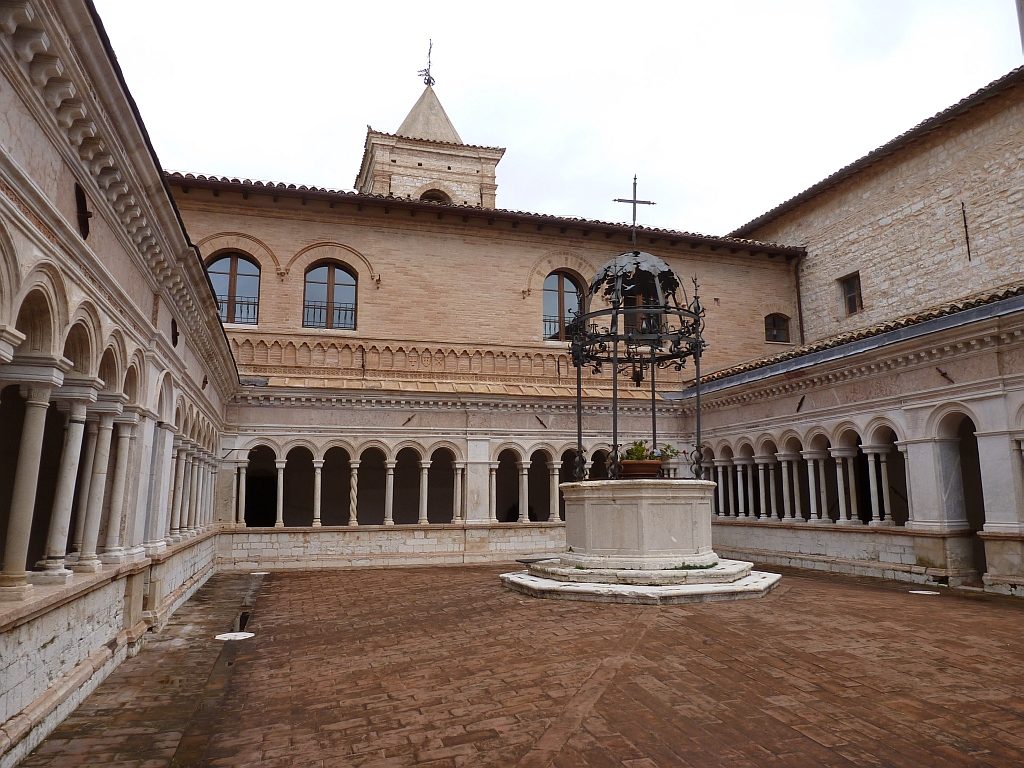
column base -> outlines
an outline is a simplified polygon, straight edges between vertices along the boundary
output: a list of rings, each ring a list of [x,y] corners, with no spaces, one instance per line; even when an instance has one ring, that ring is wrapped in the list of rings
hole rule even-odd
[[[117,547],[103,552],[99,555],[100,562],[104,564],[120,564],[125,562],[127,558],[125,550],[121,547]]]
[[[284,528],[285,526],[283,522],[275,522],[274,528]]]
[[[125,562],[135,562],[144,559],[148,556],[144,545],[140,545],[125,550]]]
[[[96,573],[102,569],[102,563],[97,557],[93,556],[92,558],[77,561],[70,566],[72,571],[79,573]]]
[[[893,527],[894,523],[889,520],[872,520],[867,524],[871,527]]]
[[[775,519],[775,517],[770,515],[763,515],[758,519],[762,522],[773,522]]]
[[[385,526],[390,526],[394,525],[394,523],[393,519],[387,519],[383,522]]]
[[[0,602],[17,602],[28,598],[32,591],[32,584],[25,583],[17,585],[0,585]]]
[[[820,518],[813,518],[809,521],[814,524],[832,524],[835,522],[831,518],[827,517]]]
[[[322,524],[320,520],[314,520],[312,524],[312,527],[322,527]]]
[[[157,540],[159,541],[144,543],[144,551],[146,556],[149,557],[166,551],[168,545],[165,540]]]
[[[49,568],[38,571],[31,571],[27,575],[30,584],[51,586],[56,585],[60,586],[68,584],[72,580],[74,573],[70,570],[62,567],[60,568]]]
[[[420,519],[417,523],[418,525],[425,526],[429,525],[429,520],[424,519]]]
[[[860,526],[864,525],[862,521],[858,518],[854,518],[852,519],[840,519],[837,523],[838,525],[851,526]]]

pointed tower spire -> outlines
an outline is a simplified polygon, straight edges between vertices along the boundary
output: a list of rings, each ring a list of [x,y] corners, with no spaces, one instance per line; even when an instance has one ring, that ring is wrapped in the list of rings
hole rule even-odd
[[[459,144],[464,144],[436,95],[432,86],[428,84],[396,132],[397,135],[413,138]]]

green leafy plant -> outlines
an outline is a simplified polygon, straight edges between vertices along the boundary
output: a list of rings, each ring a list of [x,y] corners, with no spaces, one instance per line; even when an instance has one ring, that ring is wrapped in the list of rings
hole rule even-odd
[[[671,570],[703,570],[715,568],[718,565],[718,561],[705,565],[695,565],[683,564],[671,568]]]
[[[645,440],[636,440],[623,452],[623,459],[628,460],[640,461],[647,460],[659,460],[663,461],[680,455],[680,450],[669,444],[662,444],[659,448],[655,449],[650,448]]]

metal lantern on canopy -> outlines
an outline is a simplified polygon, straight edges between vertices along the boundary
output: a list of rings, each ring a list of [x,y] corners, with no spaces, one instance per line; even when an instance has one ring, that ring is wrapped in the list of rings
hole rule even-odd
[[[689,299],[678,278],[663,260],[646,252],[632,250],[615,256],[597,271],[589,287],[591,311],[585,311],[582,298],[579,312],[567,329],[571,336],[570,352],[576,371],[577,450],[574,475],[576,480],[584,480],[582,387],[584,367],[600,374],[606,364],[612,371],[612,446],[609,476],[618,479],[620,472],[620,449],[618,431],[619,375],[628,375],[635,386],[649,380],[651,398],[651,436],[653,449],[657,450],[656,372],[660,369],[680,371],[688,357],[693,359],[696,395],[696,425],[695,448],[691,456],[694,477],[700,477],[701,464],[700,407],[700,357],[706,345],[703,340],[704,310],[700,303],[696,278],[693,282],[693,298]]]

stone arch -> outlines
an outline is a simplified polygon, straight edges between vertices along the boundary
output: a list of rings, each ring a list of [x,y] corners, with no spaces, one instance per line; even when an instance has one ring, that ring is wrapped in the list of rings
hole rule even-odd
[[[169,371],[165,370],[159,376],[159,380],[156,412],[160,421],[166,424],[173,422],[173,376]]]
[[[128,366],[126,371],[122,387],[122,392],[128,399],[128,404],[138,405],[140,400],[140,396],[143,390],[139,372],[134,362]]]
[[[426,199],[427,201],[451,205],[462,205],[464,204],[475,205],[477,201],[468,201],[465,203],[458,200],[458,195],[452,187],[438,180],[435,180],[420,186],[413,191],[410,196],[413,200],[420,201],[424,201],[424,195],[433,192],[438,192],[447,197],[447,200],[441,200],[430,197]]]
[[[864,432],[862,428],[852,421],[848,420],[844,420],[833,427],[831,431],[831,444],[833,448],[845,448],[856,447],[861,439]]]
[[[123,379],[122,372],[121,361],[117,353],[118,351],[114,345],[108,345],[101,356],[99,365],[98,374],[99,378],[103,380],[103,391],[108,393],[115,392],[121,392]]]
[[[541,256],[530,266],[522,292],[524,299],[536,293],[539,302],[544,281],[550,273],[557,271],[562,271],[572,275],[577,279],[584,292],[586,292],[597,269],[594,265],[576,251],[562,249],[549,252]]]
[[[271,452],[274,456],[275,460],[279,457],[283,456],[280,446],[274,441],[261,437],[257,437],[251,439],[240,447],[239,453],[249,453],[259,448],[264,448]]]
[[[87,376],[93,372],[95,363],[95,342],[87,323],[79,321],[72,324],[68,331],[63,346],[62,356],[72,362],[72,369],[78,374]]]
[[[278,274],[282,274],[282,269],[278,257],[267,244],[255,237],[241,232],[222,232],[205,237],[196,244],[202,258],[204,266],[210,262],[213,257],[223,252],[232,251],[238,252],[252,258],[260,267],[262,271],[265,266],[272,265]]]
[[[524,454],[529,457],[538,452],[543,453],[548,461],[554,461],[559,454],[552,444],[545,442],[541,442],[532,445],[524,450]]]
[[[398,455],[402,450],[411,449],[417,456],[417,460],[422,461],[429,457],[429,453],[425,452],[423,444],[415,440],[403,440],[392,447],[392,457],[397,459]]]
[[[451,452],[454,461],[465,461],[464,455],[457,444],[449,440],[435,440],[423,454],[431,458],[436,450],[444,448]]]
[[[977,431],[983,431],[984,428],[981,423],[977,411],[958,401],[941,404],[933,409],[926,420],[925,433],[927,437],[951,437],[950,424],[954,421],[959,425],[959,417],[967,416],[975,425]],[[954,434],[956,429],[952,429]]]
[[[322,459],[326,457],[327,452],[334,448],[338,448],[344,451],[350,458],[354,458],[356,454],[352,443],[347,440],[340,438],[332,438],[324,443],[321,449],[320,455],[314,457]]]
[[[65,351],[69,350],[68,344],[72,333],[77,327],[86,334],[85,339],[78,338],[72,346],[84,343],[88,345],[87,361],[83,368],[78,359],[68,357],[74,361],[74,370],[87,375],[93,375],[98,368],[99,358],[98,354],[101,335],[101,324],[98,311],[90,300],[83,300],[71,315],[69,328],[63,343]],[[72,351],[78,352],[79,348]]]
[[[16,354],[28,353],[56,358],[60,351],[56,347],[59,331],[59,321],[56,315],[52,295],[37,286],[28,292],[21,302],[16,318],[15,327],[25,338],[16,349]]]
[[[32,270],[21,282],[18,309],[14,316],[20,320],[25,301],[32,295],[41,295],[45,301],[48,318],[42,320],[50,325],[47,349],[33,349],[24,342],[19,346],[23,350],[53,356],[60,352],[57,346],[63,335],[63,330],[67,328],[70,304],[61,270],[49,261],[43,261],[35,266]]]
[[[9,324],[13,319],[12,310],[13,298],[20,289],[16,278],[19,273],[17,255],[13,242],[5,225],[0,220],[0,325]]]
[[[895,421],[883,416],[875,416],[867,423],[863,434],[868,435],[868,442],[872,443],[876,442],[876,437],[882,430],[889,430],[896,436],[896,440],[903,441],[904,439],[902,431]]]
[[[744,437],[739,439],[736,444],[734,451],[735,455],[744,458],[752,458],[755,454],[755,449],[753,443],[750,439]]]
[[[376,439],[370,439],[362,442],[357,445],[354,450],[354,457],[362,461],[362,456],[367,450],[376,449],[382,453],[385,461],[393,459],[393,455],[390,447],[383,441]]]
[[[518,461],[523,461],[525,455],[523,448],[518,444],[506,441],[499,444],[499,445],[492,449],[490,461],[493,462],[499,461],[499,457],[502,452],[509,450],[513,452],[516,456]]]
[[[281,447],[281,456],[286,457],[294,448],[303,447],[310,451],[314,459],[322,458],[320,450],[315,443],[305,438],[298,437],[287,440]]]
[[[329,241],[323,241],[305,247],[292,256],[283,269],[283,274],[290,273],[292,266],[298,264],[304,275],[306,267],[318,261],[336,261],[349,265],[356,274],[357,282],[363,282],[362,278],[365,274],[379,289],[380,275],[372,266],[369,260],[360,252],[350,246],[341,243]]]

